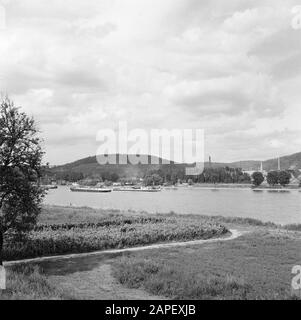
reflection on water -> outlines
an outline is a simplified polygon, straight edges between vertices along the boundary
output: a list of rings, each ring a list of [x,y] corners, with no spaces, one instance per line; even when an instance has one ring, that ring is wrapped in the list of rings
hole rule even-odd
[[[119,192],[105,193],[74,193],[70,191],[68,187],[60,187],[56,190],[50,190],[45,199],[46,204],[70,206],[86,206],[95,208],[146,211],[152,213],[168,213],[172,211],[183,214],[196,214],[247,217],[284,224],[295,223],[301,223],[301,193],[295,190],[289,192],[281,193],[267,192],[267,190],[260,192],[255,192],[250,189],[224,189],[213,192],[213,190],[197,188],[180,188],[177,190],[163,190],[162,192],[154,193]]]

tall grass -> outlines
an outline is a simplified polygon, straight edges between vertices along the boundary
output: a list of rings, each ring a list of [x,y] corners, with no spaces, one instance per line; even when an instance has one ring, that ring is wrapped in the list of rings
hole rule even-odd
[[[223,299],[246,299],[247,296],[251,289],[250,285],[245,283],[244,279],[238,278],[232,275],[227,275],[226,277],[212,276],[206,277],[201,274],[183,272],[169,265],[162,262],[155,262],[151,260],[134,259],[124,257],[114,264],[114,275],[121,284],[131,288],[142,288],[153,294],[164,296],[174,299],[183,300],[190,299],[194,300]]]
[[[14,260],[52,255],[56,255],[72,253],[81,253],[118,248],[118,249],[145,245],[175,241],[187,241],[201,239],[208,239],[214,237],[219,237],[228,233],[227,228],[220,224],[205,220],[201,220],[177,218],[143,217],[112,216],[99,218],[97,222],[92,222],[38,225],[34,231],[28,234],[27,238],[21,241],[17,241],[13,238],[6,239],[3,252],[4,260]]]
[[[7,270],[7,289],[2,291],[0,289],[0,300],[61,300],[69,297],[64,293],[64,292],[56,288],[49,282],[45,276],[41,274],[40,269],[36,266],[26,266],[17,266]]]

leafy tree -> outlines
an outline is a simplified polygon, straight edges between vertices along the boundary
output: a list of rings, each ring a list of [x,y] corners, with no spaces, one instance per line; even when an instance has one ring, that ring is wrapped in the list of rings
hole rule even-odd
[[[40,146],[40,141],[34,120],[30,118],[24,113],[19,111],[9,99],[5,98],[0,105],[0,265],[2,265],[2,260],[3,242],[4,236],[8,231],[12,231],[20,233],[25,232],[33,228],[37,221],[37,217],[40,212],[42,199],[44,194],[38,183],[41,176],[42,167],[41,162],[43,153]]]
[[[118,181],[119,179],[119,175],[118,174],[113,172],[110,177],[110,181],[114,182],[114,183]]]
[[[252,175],[253,183],[255,186],[259,186],[263,183],[264,179],[264,177],[262,173],[260,172],[254,172]]]
[[[268,184],[272,185],[273,186],[277,185],[279,182],[279,175],[278,171],[270,171],[267,176],[267,180]]]
[[[147,186],[151,186],[156,185],[156,186],[164,184],[163,183],[163,178],[159,175],[155,173],[155,174],[150,175],[145,177],[144,180],[144,184]]]
[[[279,180],[280,185],[285,186],[289,184],[290,183],[291,175],[289,172],[285,171],[280,171],[282,172],[279,172],[278,180]]]

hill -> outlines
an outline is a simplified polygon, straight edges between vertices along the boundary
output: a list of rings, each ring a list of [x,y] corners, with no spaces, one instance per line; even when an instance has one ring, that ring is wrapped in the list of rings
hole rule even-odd
[[[140,164],[134,165],[127,161],[127,164],[120,164],[121,157],[128,157],[125,155],[116,155],[116,164],[112,164],[100,165],[97,161],[96,156],[88,157],[74,162],[59,166],[54,167],[50,169],[51,174],[60,175],[72,172],[73,173],[83,174],[85,176],[102,175],[110,175],[115,174],[121,177],[129,178],[136,177],[140,178],[144,177],[146,173],[157,170],[161,170],[166,173],[171,175],[175,173],[183,175],[187,166],[193,166],[183,163],[177,163],[171,162],[170,164],[166,164],[167,160],[153,156],[146,156],[149,164]],[[241,168],[244,170],[258,170],[261,165],[261,161],[252,160],[248,161],[240,161],[229,163],[211,163],[211,167],[214,168],[222,167]],[[280,157],[281,169],[301,169],[301,152],[292,155]],[[263,168],[268,171],[273,170],[277,170],[278,166],[278,158],[263,161]],[[205,162],[205,167],[209,167],[209,163]]]
[[[296,153],[291,155],[285,156],[280,158],[280,161],[281,169],[285,170],[290,169],[301,169],[301,151],[300,153]],[[229,163],[228,166],[233,167],[239,167],[243,169],[244,170],[257,170],[259,169],[261,165],[261,161],[255,161],[251,160],[249,161],[244,161]],[[278,158],[274,158],[276,159],[270,159],[262,162],[264,170],[269,171],[278,169]]]
[[[98,176],[107,177],[107,179],[112,180],[110,176],[114,175],[118,175],[119,177],[130,178],[136,177],[137,178],[143,178],[147,172],[161,170],[167,173],[171,174],[174,172],[179,173],[180,171],[184,175],[186,164],[179,164],[172,162],[168,163],[168,161],[164,159],[158,157],[152,156],[147,156],[147,164],[139,164],[135,165],[131,164],[127,155],[116,155],[116,159],[116,164],[108,164],[102,165],[97,162],[96,156],[89,157],[70,163],[61,166],[57,166],[50,169],[50,173],[55,174],[57,177],[65,175],[69,173],[80,173],[87,177]],[[125,156],[127,160],[125,165],[120,158],[124,159]],[[115,156],[115,155],[108,155],[111,156]]]

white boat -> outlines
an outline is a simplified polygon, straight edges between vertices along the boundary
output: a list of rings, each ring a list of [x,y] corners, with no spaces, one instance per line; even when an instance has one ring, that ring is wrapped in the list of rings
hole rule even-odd
[[[69,189],[73,192],[84,192],[101,193],[106,193],[113,192],[111,191],[113,190],[104,188],[88,187],[74,186]]]

